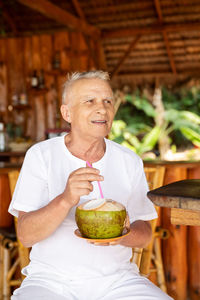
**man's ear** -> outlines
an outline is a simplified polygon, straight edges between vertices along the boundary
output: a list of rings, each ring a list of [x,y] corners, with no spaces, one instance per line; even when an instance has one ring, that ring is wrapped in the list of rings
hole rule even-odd
[[[66,122],[71,123],[71,119],[70,112],[69,108],[67,104],[62,104],[60,108],[61,114],[63,118]]]

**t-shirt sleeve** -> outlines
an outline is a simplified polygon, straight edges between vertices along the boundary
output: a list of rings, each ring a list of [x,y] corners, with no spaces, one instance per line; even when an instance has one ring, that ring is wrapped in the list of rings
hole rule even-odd
[[[26,154],[15,189],[8,211],[14,216],[18,217],[18,212],[21,211],[28,212],[36,210],[48,204],[49,200],[48,194],[47,171],[45,165],[44,160],[41,153],[39,145],[35,145],[29,149]]]
[[[135,175],[132,182],[132,193],[128,203],[128,212],[130,220],[131,223],[137,220],[145,220],[143,221],[151,220],[157,218],[157,213],[155,208],[153,204],[149,199],[147,196],[147,193],[149,189],[147,183],[142,160],[139,158],[138,164],[136,170]]]

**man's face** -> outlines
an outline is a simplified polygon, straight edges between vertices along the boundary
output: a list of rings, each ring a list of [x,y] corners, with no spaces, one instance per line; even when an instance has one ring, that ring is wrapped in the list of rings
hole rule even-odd
[[[78,132],[82,136],[103,137],[107,136],[111,128],[114,115],[114,104],[113,93],[109,85],[106,81],[99,79],[81,79],[74,83],[72,86],[68,96],[68,103],[65,107],[68,111],[68,115],[67,120],[71,125],[71,130]]]

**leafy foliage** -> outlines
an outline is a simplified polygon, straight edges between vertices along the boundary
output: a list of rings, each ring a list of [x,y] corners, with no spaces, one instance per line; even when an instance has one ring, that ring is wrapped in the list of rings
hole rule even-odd
[[[193,87],[189,89],[183,88],[177,91],[170,91],[163,87],[162,90],[163,102],[166,110],[171,109],[184,110],[192,112],[198,115],[200,115],[200,88],[193,86],[195,87]]]
[[[139,95],[138,91],[133,94],[127,94],[123,97],[126,103],[122,104],[116,115],[111,132],[110,137],[113,140],[128,147],[140,155],[157,147],[157,143],[163,134],[169,137],[171,143],[173,143],[174,147],[181,145],[191,143],[200,148],[200,90],[194,87],[188,90],[183,89],[179,91],[172,92],[163,87],[162,91],[163,101],[165,109],[165,113],[164,117],[165,121],[162,128],[155,125],[156,112],[152,104],[144,97]]]

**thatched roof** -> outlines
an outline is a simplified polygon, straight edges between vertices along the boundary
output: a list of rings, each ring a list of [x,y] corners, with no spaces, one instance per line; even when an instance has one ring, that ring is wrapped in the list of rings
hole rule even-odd
[[[114,76],[130,78],[163,76],[175,76],[180,74],[184,76],[198,76],[200,73],[200,0],[146,0],[142,1],[134,0],[68,0],[70,1],[62,0],[0,0],[0,32],[2,37],[19,36],[44,32],[52,32],[58,30],[77,30],[95,40],[101,40],[101,44],[105,55],[105,61],[109,72]]]

